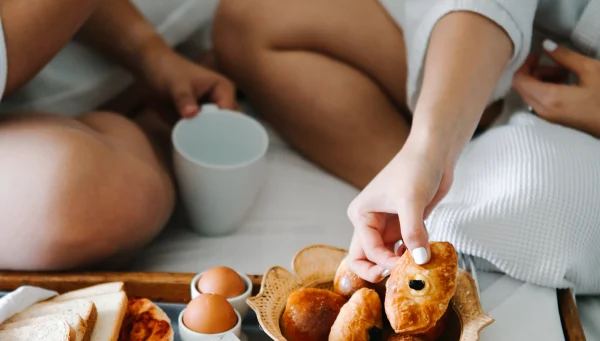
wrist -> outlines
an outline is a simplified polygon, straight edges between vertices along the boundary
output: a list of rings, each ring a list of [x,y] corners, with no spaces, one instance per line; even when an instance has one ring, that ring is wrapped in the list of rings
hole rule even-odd
[[[137,51],[137,56],[133,59],[138,61],[132,67],[134,68],[133,72],[146,79],[151,78],[151,75],[165,63],[167,59],[171,57],[174,52],[171,48],[157,33],[152,36],[150,36],[143,40],[138,46]]]
[[[405,148],[409,150],[439,161],[446,167],[453,167],[464,147],[459,138],[455,135],[449,127],[423,126],[414,126],[414,124],[405,144]]]

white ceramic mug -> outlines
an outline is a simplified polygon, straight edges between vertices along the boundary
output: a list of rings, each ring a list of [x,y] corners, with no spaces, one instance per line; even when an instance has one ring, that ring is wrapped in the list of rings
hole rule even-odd
[[[181,197],[191,224],[194,230],[203,235],[210,236],[226,235],[235,231],[242,225],[243,220],[256,197],[262,184],[265,171],[265,155],[268,148],[268,135],[265,129],[257,120],[238,112],[221,109],[214,105],[205,105],[195,118],[180,120],[175,126],[172,133],[174,167]]]

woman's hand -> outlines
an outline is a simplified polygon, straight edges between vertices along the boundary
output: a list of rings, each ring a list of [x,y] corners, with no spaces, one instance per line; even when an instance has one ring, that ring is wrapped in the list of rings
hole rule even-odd
[[[199,101],[204,100],[217,104],[220,108],[237,109],[235,97],[235,85],[225,77],[196,63],[191,62],[170,49],[162,49],[158,48],[154,51],[147,53],[149,57],[145,59],[142,67],[144,76],[153,93],[157,95],[156,100],[173,103],[182,117],[191,117],[197,114],[200,108]]]
[[[543,45],[546,53],[558,66],[538,66],[538,56],[532,55],[516,74],[514,78],[513,85],[527,104],[541,117],[549,121],[586,132],[596,137],[600,137],[600,61],[582,55],[565,47],[556,45],[553,41],[546,40]],[[561,80],[564,80],[565,71],[571,71],[579,77],[579,83],[574,85],[560,84]]]
[[[424,225],[424,220],[435,205],[443,198],[450,188],[453,177],[453,167],[448,167],[439,153],[439,148],[423,148],[423,144],[408,142],[402,150],[351,203],[348,213],[355,229],[349,252],[349,268],[363,279],[373,282],[377,282],[386,277],[398,258],[394,251],[394,244],[401,239],[404,245],[411,253],[417,264],[424,264],[430,259],[428,234]]]

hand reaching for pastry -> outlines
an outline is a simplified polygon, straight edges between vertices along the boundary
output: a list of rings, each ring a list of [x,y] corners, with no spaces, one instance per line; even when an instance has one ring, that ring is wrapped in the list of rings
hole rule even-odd
[[[600,61],[587,57],[565,47],[556,45],[553,41],[546,40],[543,45],[547,54],[558,66],[538,66],[539,56],[531,55],[514,77],[513,85],[520,94],[525,102],[541,117],[549,121],[583,131],[596,137],[600,137]],[[568,71],[575,73],[579,79],[579,83],[574,85],[568,85],[563,82]]]
[[[349,250],[348,263],[351,270],[366,281],[377,282],[388,275],[398,258],[394,251],[394,244],[402,239],[404,245],[411,253],[417,264],[425,264],[430,258],[428,235],[423,221],[432,209],[445,195],[449,189],[453,179],[453,167],[448,166],[436,148],[427,148],[417,144],[407,142],[402,150],[374,179],[356,198],[349,207],[348,214],[354,226],[354,233]]]

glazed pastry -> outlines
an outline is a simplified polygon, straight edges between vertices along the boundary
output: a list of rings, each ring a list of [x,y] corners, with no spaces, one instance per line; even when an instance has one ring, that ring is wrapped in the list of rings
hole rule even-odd
[[[382,307],[380,298],[376,291],[366,288],[362,288],[355,292],[350,299],[342,308],[331,329],[329,336],[329,341],[378,341],[382,340]]]
[[[305,288],[293,292],[288,298],[285,309],[281,318],[280,324],[283,336],[289,341],[327,341],[331,328],[339,313],[342,307],[347,301],[345,298],[331,291],[322,289],[310,288]]]
[[[424,333],[417,336],[422,337],[424,341],[434,341],[438,340],[445,330],[447,324],[449,319],[449,314],[452,308],[448,308],[441,318],[436,322],[434,326]]]
[[[452,244],[445,242],[430,242],[431,254],[430,262],[423,265],[417,265],[409,252],[405,252],[394,266],[386,286],[385,311],[391,326],[397,334],[422,334],[433,328],[446,311],[449,303],[455,292],[457,283],[458,263],[456,252]]]
[[[437,322],[433,328],[423,334],[418,334],[414,335],[410,334],[393,334],[387,338],[384,338],[384,340],[391,341],[435,341],[439,339],[442,335],[445,330],[447,323],[448,318],[448,314],[451,309],[447,309],[445,314]]]
[[[395,334],[390,337],[387,341],[428,341],[428,340],[419,335],[399,334]]]
[[[362,279],[348,268],[346,257],[340,264],[335,274],[334,281],[334,291],[348,299],[357,291],[362,288],[369,288],[377,291],[383,301],[385,294],[385,282],[377,283],[372,283]]]

